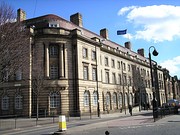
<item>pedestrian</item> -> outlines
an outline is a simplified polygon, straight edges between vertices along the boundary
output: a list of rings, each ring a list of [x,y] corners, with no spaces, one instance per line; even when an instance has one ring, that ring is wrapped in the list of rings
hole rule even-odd
[[[130,105],[128,106],[130,115],[132,116],[132,105]]]
[[[105,135],[110,135],[110,132],[109,131],[105,131]]]
[[[144,111],[146,109],[146,105],[144,101],[143,103],[143,105]]]
[[[147,105],[147,111],[150,107],[149,103],[148,102]]]

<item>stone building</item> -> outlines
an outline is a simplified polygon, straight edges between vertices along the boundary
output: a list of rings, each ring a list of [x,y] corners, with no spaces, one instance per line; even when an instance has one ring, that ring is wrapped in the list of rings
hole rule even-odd
[[[17,20],[23,22],[26,27],[30,29],[31,35],[30,39],[28,59],[26,68],[20,71],[18,81],[17,79],[4,83],[1,87],[0,95],[1,105],[0,115],[8,115],[16,114],[30,117],[38,112],[41,113],[47,113],[47,115],[58,114],[62,114],[79,115],[85,113],[99,114],[104,113],[110,113],[125,109],[130,104],[134,106],[140,106],[149,103],[150,105],[153,98],[152,92],[149,59],[145,57],[143,48],[141,48],[135,53],[131,48],[131,42],[126,42],[123,46],[112,41],[108,37],[108,30],[105,28],[100,30],[100,35],[99,35],[84,28],[82,16],[79,12],[71,16],[69,21],[58,16],[51,14],[38,17],[26,20],[25,12],[19,8]],[[153,74],[156,81],[156,98],[159,102],[159,106],[171,97],[167,96],[169,89],[169,81],[165,75],[165,70],[154,62],[153,62]],[[180,91],[178,86],[176,91]],[[170,94],[174,92],[171,90]],[[176,92],[175,94],[180,94]]]

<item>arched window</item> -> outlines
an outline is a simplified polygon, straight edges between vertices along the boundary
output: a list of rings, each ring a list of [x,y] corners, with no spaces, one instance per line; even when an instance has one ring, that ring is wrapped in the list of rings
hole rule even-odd
[[[55,93],[51,93],[50,96],[50,108],[55,108],[59,107],[60,103],[60,98],[59,94],[58,94],[54,92]]]
[[[110,94],[109,91],[106,95],[106,105],[110,105]]]
[[[123,101],[122,103],[123,98],[122,97],[122,93],[120,93],[119,96],[119,106],[122,107],[122,105]]]
[[[97,106],[97,101],[98,103],[97,98],[97,91],[94,91],[93,96],[93,105],[96,106]]]
[[[117,94],[115,93],[113,93],[113,103],[116,104],[117,104]]]
[[[3,98],[2,96],[2,110],[8,110],[9,108],[9,98],[6,94]]]
[[[84,93],[84,106],[89,106],[89,93],[90,92],[86,91]]]
[[[15,98],[15,109],[22,109],[22,96],[20,95],[16,95]]]

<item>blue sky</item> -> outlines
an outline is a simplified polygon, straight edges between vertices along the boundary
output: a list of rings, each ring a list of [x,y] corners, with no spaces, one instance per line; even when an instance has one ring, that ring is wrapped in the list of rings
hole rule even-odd
[[[135,53],[140,48],[145,48],[145,56],[148,57],[149,47],[153,45],[160,54],[156,57],[152,56],[152,59],[158,62],[158,64],[165,68],[167,68],[172,76],[176,75],[180,78],[180,20],[180,0],[116,0],[0,0],[0,2],[4,1],[12,6],[16,11],[19,7],[26,11],[27,19],[44,15],[49,14],[55,14],[69,21],[70,15],[71,15],[77,12],[81,13],[83,17],[83,27],[98,34],[101,28],[107,28],[109,33],[109,39],[119,44],[124,45],[124,42],[130,40],[132,45],[132,49]],[[117,30],[122,30],[127,28],[127,34],[123,36],[117,35]]]

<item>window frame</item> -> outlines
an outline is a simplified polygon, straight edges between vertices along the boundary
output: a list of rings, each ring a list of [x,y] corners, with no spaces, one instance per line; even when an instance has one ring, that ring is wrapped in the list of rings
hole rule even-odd
[[[58,108],[60,105],[60,95],[55,92],[51,93],[50,92],[49,98],[50,102],[49,100],[50,104],[50,108]]]
[[[97,69],[94,67],[92,67],[92,79],[93,81],[97,81]]]
[[[49,56],[52,57],[58,57],[59,53],[59,46],[55,44],[51,45],[49,47]]]
[[[105,57],[105,64],[104,62],[105,66],[109,66],[108,57]]]
[[[89,68],[88,65],[84,65],[83,68],[83,80],[89,80],[89,74],[88,76],[89,72],[89,70],[88,72]]]
[[[83,58],[86,58],[87,60],[88,56],[88,49],[84,47],[83,46],[82,53]]]
[[[23,100],[22,102],[23,98],[21,95],[15,95],[15,99],[14,103],[15,105],[15,109],[18,109],[16,110],[21,109],[23,108],[23,102],[22,104]]]
[[[57,64],[53,64],[51,65],[50,66],[50,79],[54,80],[57,79],[58,79],[59,73],[59,68]]]
[[[92,57],[92,60],[95,61],[96,59],[96,51],[92,50],[92,55],[91,53]]]
[[[88,107],[86,106],[89,106],[89,98],[90,96],[88,91],[86,90],[84,93],[83,97],[84,105],[84,106]]]
[[[5,95],[2,97],[1,106],[2,104],[1,109],[4,110],[9,110],[9,96]]]
[[[109,71],[105,71],[105,83],[109,84]]]
[[[93,106],[97,106],[98,104],[97,91],[94,91],[93,94]]]

